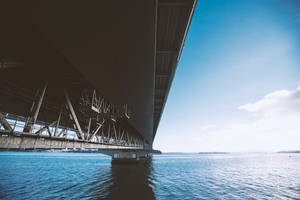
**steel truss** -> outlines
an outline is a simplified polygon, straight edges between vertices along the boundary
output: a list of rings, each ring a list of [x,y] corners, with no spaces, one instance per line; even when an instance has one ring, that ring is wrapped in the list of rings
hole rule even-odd
[[[132,147],[143,147],[145,141],[141,135],[136,131],[133,130],[128,123],[131,113],[127,105],[117,106],[112,104],[103,97],[97,94],[97,91],[93,89],[84,89],[81,93],[77,104],[74,104],[75,98],[70,95],[67,89],[62,92],[63,100],[60,109],[57,110],[57,120],[50,122],[39,121],[38,118],[40,112],[47,103],[45,100],[48,84],[46,83],[42,88],[37,91],[32,103],[31,107],[26,118],[12,114],[0,112],[0,130],[4,130],[12,135],[21,134],[33,134],[39,137],[62,138],[108,145],[114,145]]]

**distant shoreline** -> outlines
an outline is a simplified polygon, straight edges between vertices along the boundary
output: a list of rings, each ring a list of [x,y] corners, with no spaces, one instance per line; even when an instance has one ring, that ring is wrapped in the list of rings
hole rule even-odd
[[[228,154],[231,152],[200,152],[197,154]]]
[[[66,153],[101,153],[100,151],[96,150],[25,150],[27,149],[19,150],[9,150],[1,149],[0,152],[42,152],[59,153],[59,152]]]
[[[251,153],[249,154],[254,153],[300,153],[300,150],[292,150],[288,151],[284,151],[270,152],[163,152],[163,154],[232,154],[239,153],[237,154],[244,153]]]
[[[292,151],[280,151],[276,153],[300,153],[300,150],[296,150]]]

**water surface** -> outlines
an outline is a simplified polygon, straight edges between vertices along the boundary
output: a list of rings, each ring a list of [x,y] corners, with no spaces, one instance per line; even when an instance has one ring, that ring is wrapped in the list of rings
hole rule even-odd
[[[20,152],[0,152],[0,199],[75,199],[300,199],[300,154],[198,154],[165,154],[153,156],[152,160],[148,160],[136,165],[111,165],[109,157],[96,153],[64,153]]]

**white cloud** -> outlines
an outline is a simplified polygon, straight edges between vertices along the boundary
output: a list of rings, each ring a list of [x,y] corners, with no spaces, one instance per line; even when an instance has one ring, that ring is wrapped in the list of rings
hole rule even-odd
[[[238,109],[246,111],[250,113],[261,114],[247,121],[240,120],[236,120],[228,124],[212,129],[202,129],[202,134],[196,139],[199,147],[199,151],[275,151],[300,149],[300,87],[293,91],[285,90],[276,91],[266,95],[261,99],[255,102],[246,104],[239,107]]]
[[[243,105],[238,108],[241,110],[243,110],[254,113],[261,113],[268,116],[272,115],[293,114],[300,114],[300,85],[296,90],[292,91],[286,90],[282,90],[276,91],[266,95],[260,100],[256,102]]]

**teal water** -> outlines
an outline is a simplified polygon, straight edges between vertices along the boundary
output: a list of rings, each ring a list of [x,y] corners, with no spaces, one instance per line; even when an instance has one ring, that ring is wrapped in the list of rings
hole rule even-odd
[[[201,154],[165,154],[153,156],[152,160],[148,160],[136,165],[111,165],[109,157],[94,153],[89,154],[81,153],[8,152],[0,152],[0,199],[31,199],[35,200],[50,199],[148,199],[300,199],[300,154]]]

